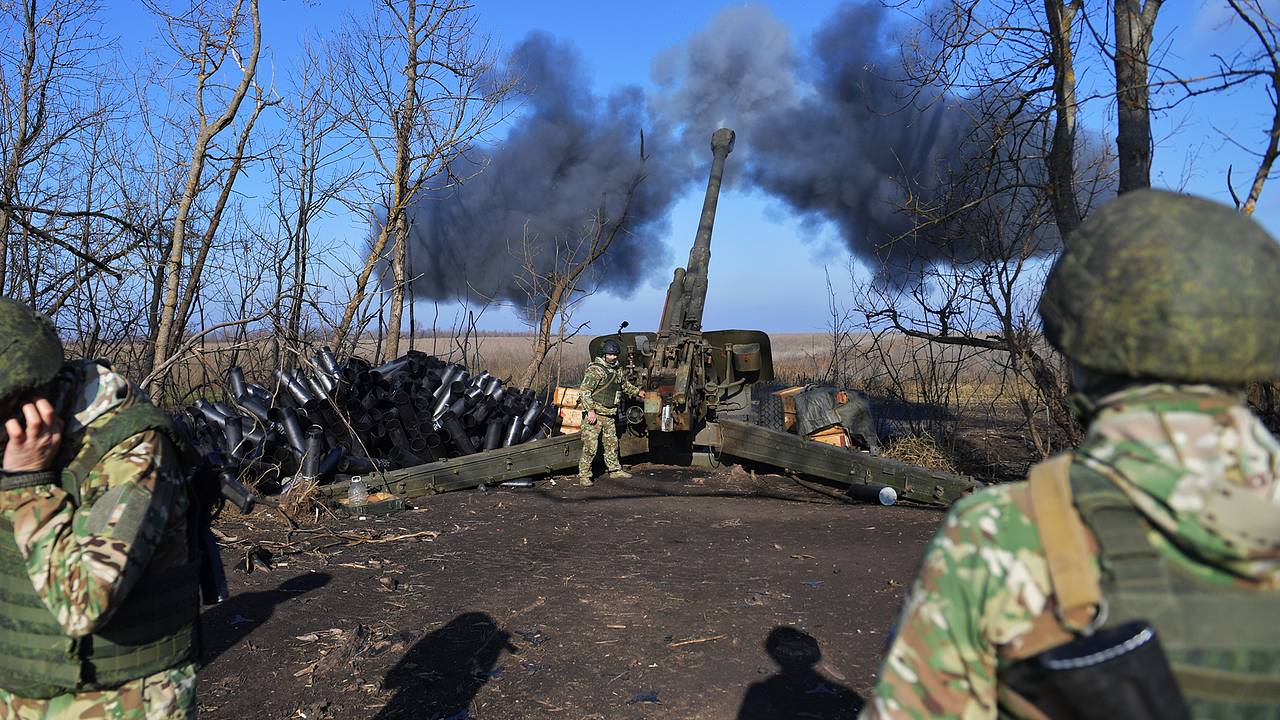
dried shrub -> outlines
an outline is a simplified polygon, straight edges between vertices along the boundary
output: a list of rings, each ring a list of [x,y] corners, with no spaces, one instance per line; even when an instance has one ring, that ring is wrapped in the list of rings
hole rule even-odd
[[[880,455],[930,469],[958,474],[959,470],[946,450],[928,433],[899,436],[888,441],[880,448]]]

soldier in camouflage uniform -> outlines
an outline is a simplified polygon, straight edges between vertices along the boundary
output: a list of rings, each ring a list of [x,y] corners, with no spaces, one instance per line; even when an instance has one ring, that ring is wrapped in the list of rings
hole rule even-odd
[[[96,362],[63,362],[63,348],[50,322],[20,303],[0,298],[0,410],[7,419],[0,488],[0,720],[93,719],[191,718],[195,716],[198,596],[197,554],[189,530],[193,529],[192,502],[184,484],[166,418],[122,377]]]
[[[641,399],[645,398],[645,392],[628,381],[619,366],[620,346],[616,340],[608,339],[601,346],[601,356],[593,359],[587,368],[580,386],[580,404],[585,413],[581,431],[582,450],[579,465],[579,483],[584,486],[592,485],[591,466],[599,446],[603,447],[604,460],[610,477],[626,479],[632,476],[621,468],[616,427],[616,416],[623,394]]]
[[[1274,618],[1280,597],[1280,446],[1245,405],[1241,387],[1248,381],[1280,377],[1280,247],[1256,223],[1221,205],[1172,193],[1144,190],[1126,194],[1097,210],[1069,240],[1047,281],[1040,307],[1047,339],[1072,362],[1077,403],[1089,429],[1080,448],[1034,467],[1029,482],[990,487],[956,504],[926,551],[919,576],[909,592],[877,688],[861,718],[1035,718],[1079,716],[1035,694],[1045,681],[1043,652],[1138,619],[1151,624],[1192,718],[1280,718],[1280,630]],[[1032,666],[1042,669],[1039,677],[1019,672]],[[1113,699],[1099,693],[1085,703]]]

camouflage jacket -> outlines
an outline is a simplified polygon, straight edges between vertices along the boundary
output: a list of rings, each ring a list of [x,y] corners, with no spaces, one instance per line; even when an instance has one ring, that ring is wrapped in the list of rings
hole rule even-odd
[[[579,388],[581,409],[607,415],[615,413],[620,400],[619,393],[634,397],[639,394],[640,388],[627,381],[620,366],[610,366],[601,358],[594,358],[587,368]],[[611,391],[608,389],[615,386],[616,390]],[[609,394],[609,397],[604,397],[603,394]]]
[[[104,625],[148,567],[178,566],[190,562],[187,538],[188,496],[181,491],[176,451],[165,436],[152,430],[133,436],[110,450],[88,474],[82,485],[79,505],[61,487],[45,486],[0,492],[0,510],[11,523],[29,577],[37,593],[69,637],[84,637]],[[65,414],[64,446],[87,428],[105,423],[139,391],[119,375],[95,363],[83,363],[83,381],[72,390]]]
[[[925,552],[919,576],[909,592],[872,701],[859,718],[996,718],[998,676],[1010,663],[1063,642],[1039,534],[1033,524],[1025,482],[989,488],[956,504]],[[1248,488],[1274,517],[1280,535],[1280,445],[1242,403],[1206,386],[1145,385],[1127,389],[1103,399],[1074,460],[1102,473],[1120,488],[1159,532],[1149,535],[1158,552],[1209,582],[1246,583],[1253,587],[1280,588],[1280,546],[1270,539],[1246,541],[1231,528],[1230,518],[1218,518],[1204,511],[1204,497],[1225,484]]]

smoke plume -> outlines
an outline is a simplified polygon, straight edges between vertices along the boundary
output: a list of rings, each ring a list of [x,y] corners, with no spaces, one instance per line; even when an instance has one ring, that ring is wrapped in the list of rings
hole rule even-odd
[[[981,259],[993,254],[990,227],[973,227],[975,212],[922,227],[920,207],[943,210],[977,194],[984,196],[985,222],[1000,215],[1015,222],[1044,210],[1019,194],[993,195],[984,189],[1014,173],[1031,182],[1044,163],[1015,160],[1004,168],[970,173],[977,149],[993,144],[972,121],[1006,89],[963,98],[911,86],[903,75],[898,47],[881,4],[847,3],[827,21],[804,48],[795,48],[790,29],[762,6],[735,7],[718,13],[707,28],[653,60],[654,92],[647,96],[635,86],[620,89],[603,98],[592,95],[575,51],[544,34],[533,34],[513,51],[509,64],[524,77],[526,107],[503,142],[471,159],[479,173],[462,185],[423,197],[412,209],[413,239],[410,255],[417,295],[441,299],[475,295],[522,300],[523,291],[514,279],[522,263],[512,252],[525,232],[545,249],[538,263],[552,263],[555,242],[576,237],[601,198],[617,212],[627,183],[641,170],[638,133],[644,128],[649,159],[625,231],[613,244],[600,277],[602,287],[624,294],[644,279],[668,273],[668,251],[683,257],[683,246],[663,248],[670,208],[683,193],[703,181],[710,162],[707,139],[718,126],[733,128],[739,138],[726,175],[726,187],[754,186],[808,219],[833,223],[854,257],[890,266],[890,280],[901,279],[924,261]],[[1043,237],[1045,252],[1058,241]]]
[[[550,272],[557,261],[557,248],[575,247],[593,212],[602,207],[607,218],[619,217],[628,187],[639,172],[645,173],[628,210],[629,221],[614,240],[598,274],[602,288],[624,293],[637,285],[653,267],[666,268],[665,248],[656,240],[665,234],[668,210],[689,181],[689,165],[673,137],[647,115],[644,93],[637,87],[622,88],[603,98],[594,95],[574,49],[539,32],[516,46],[508,62],[523,79],[523,107],[506,138],[490,150],[469,153],[466,166],[453,168],[465,181],[446,190],[426,194],[411,207],[412,229],[409,257],[416,295],[438,299],[479,297],[526,301],[519,279],[529,261],[540,276]],[[641,130],[647,162],[641,161]],[[526,237],[532,252],[524,253]]]
[[[737,130],[740,150],[732,161],[745,164],[744,180],[804,217],[834,224],[852,254],[864,261],[883,265],[896,281],[934,261],[976,261],[1004,251],[988,230],[973,227],[976,217],[1026,220],[1025,212],[1042,213],[1018,193],[991,193],[990,187],[1017,174],[1032,184],[1044,175],[1040,158],[1016,156],[1035,147],[995,143],[1004,162],[991,164],[979,154],[993,146],[989,131],[973,122],[986,114],[985,107],[1002,104],[1004,87],[963,99],[911,83],[903,73],[899,46],[887,22],[889,11],[879,4],[845,4],[815,34],[806,53],[792,48],[788,28],[766,9],[752,6],[724,10],[707,29],[658,59],[655,75],[664,90],[656,104],[669,117],[700,133],[722,123]],[[987,198],[973,211],[951,215],[947,212],[977,196]],[[1053,238],[1035,237],[1048,251]]]

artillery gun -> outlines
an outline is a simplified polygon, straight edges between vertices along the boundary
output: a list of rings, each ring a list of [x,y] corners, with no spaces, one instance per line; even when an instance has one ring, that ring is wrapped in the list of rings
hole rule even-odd
[[[599,354],[600,344],[610,337],[620,339],[629,379],[647,391],[643,404],[625,406],[622,415],[627,429],[619,436],[621,455],[674,464],[713,464],[732,458],[768,465],[844,487],[850,492],[888,486],[901,498],[932,505],[949,505],[978,486],[972,478],[926,469],[902,462],[831,446],[748,422],[754,385],[774,379],[769,335],[757,330],[702,330],[702,322],[708,283],[711,240],[725,164],[736,140],[733,131],[722,127],[711,136],[713,160],[700,220],[687,265],[675,270],[656,332],[625,332],[625,322],[616,334],[594,338],[589,345],[593,357]],[[580,436],[571,434],[369,476],[368,483],[407,498],[507,481],[576,467],[581,449]],[[321,494],[333,498],[346,496],[347,482],[320,487]]]
[[[708,283],[711,240],[726,158],[734,147],[734,131],[721,127],[712,137],[713,161],[697,233],[686,266],[676,268],[666,297],[657,332],[623,332],[626,322],[616,335],[593,338],[590,345],[591,356],[598,356],[601,343],[609,337],[618,337],[624,350],[623,358],[630,380],[649,392],[643,406],[632,405],[624,415],[634,435],[649,435],[651,452],[659,450],[654,445],[676,448],[696,442],[697,435],[710,422],[729,417],[744,417],[750,407],[752,386],[773,379],[770,339],[765,332],[754,330],[724,330],[703,332],[702,322]]]

